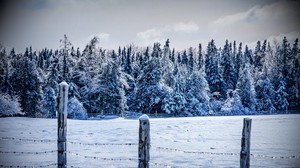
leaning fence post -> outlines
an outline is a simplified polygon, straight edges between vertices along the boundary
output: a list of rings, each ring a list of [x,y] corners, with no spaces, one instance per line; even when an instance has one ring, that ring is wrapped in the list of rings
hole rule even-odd
[[[240,168],[249,168],[250,166],[250,145],[251,131],[251,127],[252,119],[248,118],[244,118],[243,125],[243,129],[241,141],[241,145],[240,160]]]
[[[66,144],[67,126],[67,112],[68,92],[69,85],[65,82],[61,82],[59,85],[58,105],[58,130],[57,145],[58,149],[57,162],[59,168],[65,168],[67,164]]]
[[[138,167],[141,168],[149,168],[150,152],[150,125],[149,118],[148,116],[144,114],[139,119],[139,136],[138,153],[138,158],[139,162]]]

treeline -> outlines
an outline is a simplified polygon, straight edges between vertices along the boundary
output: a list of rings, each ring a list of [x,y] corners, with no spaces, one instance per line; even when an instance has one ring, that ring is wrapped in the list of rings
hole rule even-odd
[[[0,90],[1,94],[0,109],[12,108],[16,111],[21,109],[26,116],[33,117],[56,117],[56,105],[57,85],[64,80],[70,85],[69,92],[69,118],[86,118],[88,114],[109,114],[122,115],[124,111],[131,111],[145,113],[164,113],[174,116],[225,115],[234,115],[285,112],[291,109],[300,109],[300,69],[299,65],[300,57],[297,38],[292,45],[287,40],[285,36],[281,42],[258,41],[254,51],[239,43],[226,41],[222,48],[218,48],[212,39],[204,49],[201,44],[195,48],[191,47],[182,51],[178,51],[170,47],[169,38],[162,47],[159,42],[150,47],[140,47],[131,45],[113,50],[104,49],[98,46],[99,40],[96,36],[88,43],[83,51],[74,48],[66,35],[60,41],[61,45],[60,49],[54,51],[46,48],[40,51],[33,51],[31,47],[26,49],[24,53],[15,53],[14,48],[9,52],[0,46]],[[15,114],[12,109],[9,114],[2,112],[2,116]],[[7,106],[8,102],[14,102],[14,105]]]

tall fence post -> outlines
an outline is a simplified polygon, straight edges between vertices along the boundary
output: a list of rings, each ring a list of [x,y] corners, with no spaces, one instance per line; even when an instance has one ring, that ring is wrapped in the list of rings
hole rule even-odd
[[[138,153],[138,159],[139,161],[138,168],[149,168],[150,152],[150,125],[149,118],[148,116],[144,114],[139,119],[139,136]]]
[[[68,92],[69,85],[65,82],[61,82],[59,85],[58,105],[58,132],[57,143],[58,151],[57,160],[58,168],[65,168],[67,165],[66,141],[67,129],[67,112]]]
[[[244,118],[243,123],[243,129],[241,141],[241,145],[240,160],[240,168],[249,168],[250,166],[250,147],[251,131],[251,127],[252,119],[248,118]]]

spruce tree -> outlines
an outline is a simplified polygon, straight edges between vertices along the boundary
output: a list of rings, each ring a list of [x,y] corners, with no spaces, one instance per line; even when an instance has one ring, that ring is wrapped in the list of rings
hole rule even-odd
[[[30,61],[29,57],[24,56],[22,59],[16,60],[15,60],[18,65],[18,67],[14,69],[14,70],[11,76],[10,75],[10,80],[15,94],[20,96],[20,103],[23,110],[27,116],[32,117],[39,117],[41,113],[40,108],[40,103],[42,98],[41,93],[41,81],[37,70],[35,61]]]

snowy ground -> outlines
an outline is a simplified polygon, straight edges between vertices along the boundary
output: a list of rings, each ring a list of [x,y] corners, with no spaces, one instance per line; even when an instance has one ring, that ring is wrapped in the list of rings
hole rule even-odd
[[[206,117],[184,118],[168,118],[150,119],[151,127],[151,156],[150,167],[239,167],[239,161],[240,143],[243,120],[244,116],[234,116],[232,117]],[[67,137],[68,141],[67,148],[68,152],[68,167],[137,167],[138,163],[137,160],[138,120],[133,120],[117,118],[112,120],[89,120],[85,121],[73,120],[68,120],[68,133]],[[9,118],[0,118],[0,166],[41,166],[56,167],[57,154],[56,151],[57,119]],[[300,167],[300,158],[294,158],[300,156],[300,114],[287,115],[249,116],[253,119],[252,123],[251,155],[251,167]]]

